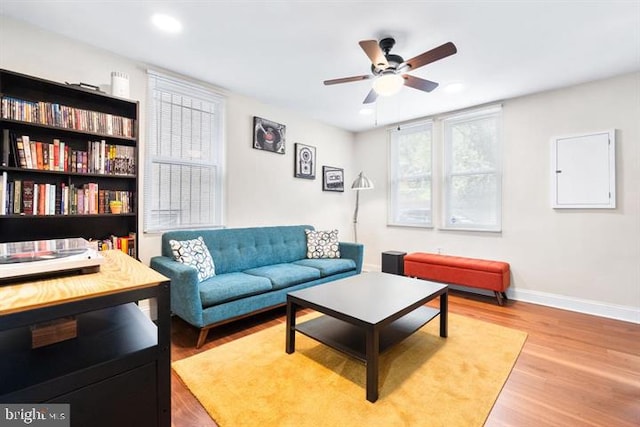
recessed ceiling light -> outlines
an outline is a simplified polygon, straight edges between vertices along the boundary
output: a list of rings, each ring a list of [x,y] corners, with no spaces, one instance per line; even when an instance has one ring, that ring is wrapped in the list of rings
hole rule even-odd
[[[363,108],[359,110],[359,114],[364,115],[371,115],[373,113],[373,109],[369,108]]]
[[[449,84],[444,87],[444,90],[449,93],[456,93],[462,91],[464,88],[464,84],[459,82],[455,82]]]
[[[176,19],[171,16],[164,14],[154,14],[151,18],[151,20],[156,27],[163,31],[171,33],[179,33],[182,29],[182,24]]]

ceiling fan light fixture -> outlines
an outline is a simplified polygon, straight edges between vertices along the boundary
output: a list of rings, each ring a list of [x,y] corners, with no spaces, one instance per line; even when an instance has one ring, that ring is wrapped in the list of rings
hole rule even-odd
[[[377,77],[373,83],[373,88],[378,95],[383,96],[390,96],[398,93],[404,84],[404,79],[401,75],[397,74],[388,73]]]

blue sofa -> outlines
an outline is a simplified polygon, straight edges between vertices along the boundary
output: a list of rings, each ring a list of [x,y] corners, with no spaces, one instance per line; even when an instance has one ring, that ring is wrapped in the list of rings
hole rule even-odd
[[[210,328],[262,311],[286,304],[286,293],[361,273],[364,247],[360,244],[340,242],[341,259],[307,259],[306,229],[315,229],[308,225],[173,231],[162,234],[162,255],[151,258],[150,267],[171,279],[171,308],[173,313],[201,330],[195,347],[200,347],[205,341]],[[196,269],[174,260],[169,241],[197,239],[201,235],[215,263],[215,276],[199,282]]]

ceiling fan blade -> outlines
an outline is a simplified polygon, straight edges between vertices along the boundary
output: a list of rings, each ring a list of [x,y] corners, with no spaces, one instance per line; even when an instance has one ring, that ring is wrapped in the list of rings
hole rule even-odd
[[[384,53],[379,46],[378,42],[375,40],[365,40],[358,43],[370,59],[375,68],[379,68],[384,69],[388,67],[388,63]]]
[[[326,80],[324,81],[324,85],[330,85],[344,83],[352,82],[356,81],[367,80],[373,77],[372,75],[363,75],[359,76],[355,76],[351,77],[341,78]]]
[[[437,88],[439,84],[435,82],[417,77],[406,74],[402,76],[405,80],[405,85],[426,92],[430,92]]]
[[[371,89],[369,93],[363,102],[363,104],[367,104],[375,102],[377,98],[377,94],[374,89]]]
[[[448,42],[442,45],[424,53],[408,60],[404,63],[410,66],[412,70],[414,70],[420,67],[444,58],[454,54],[458,51],[456,47],[452,42]]]

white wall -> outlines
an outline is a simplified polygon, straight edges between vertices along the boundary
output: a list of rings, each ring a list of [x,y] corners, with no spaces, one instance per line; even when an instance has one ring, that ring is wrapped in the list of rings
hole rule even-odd
[[[354,134],[310,119],[298,113],[263,104],[243,96],[227,93],[226,138],[226,189],[225,224],[231,227],[262,225],[310,224],[319,229],[338,228],[341,240],[351,240],[350,222],[354,196],[350,190],[340,193],[322,191],[322,165],[345,168],[345,180],[350,183],[356,173],[352,167]],[[0,17],[0,67],[60,82],[82,82],[99,85],[109,93],[110,71],[121,71],[129,74],[132,99],[140,101],[140,153],[139,188],[143,189],[146,112],[146,64],[138,63],[103,50],[97,49],[4,17]],[[286,154],[282,155],[252,149],[253,115],[287,125]],[[316,180],[293,178],[294,159],[294,146],[296,142],[317,147]],[[140,214],[139,258],[148,264],[150,258],[160,252],[160,234],[143,234],[143,220]],[[139,198],[140,213],[143,206],[143,198]]]
[[[365,262],[372,269],[379,268],[381,251],[392,250],[435,252],[441,247],[442,253],[507,261],[511,264],[512,276],[511,295],[519,299],[640,322],[640,72],[611,79],[504,101],[503,106],[504,140],[503,155],[503,233],[486,233],[391,227],[386,226],[387,203],[387,134],[384,128],[356,135],[356,163],[376,182],[376,190],[361,194],[361,239],[367,247]],[[555,210],[550,207],[550,138],[554,136],[612,129],[617,129],[617,208],[612,210]],[[439,194],[436,190],[435,214],[440,211]],[[434,147],[437,159],[441,158],[441,147]]]

